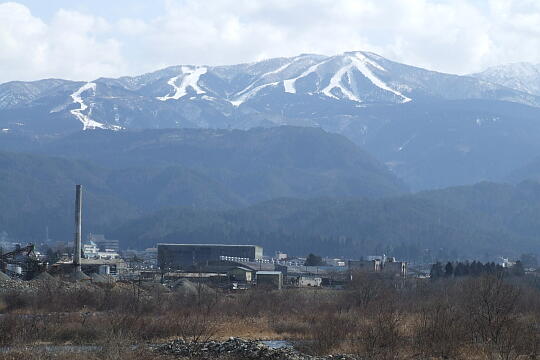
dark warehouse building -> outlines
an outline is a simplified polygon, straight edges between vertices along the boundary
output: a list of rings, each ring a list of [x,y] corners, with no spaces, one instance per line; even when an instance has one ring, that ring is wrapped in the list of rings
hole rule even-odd
[[[263,253],[263,248],[256,245],[232,245],[210,244],[157,244],[158,254],[158,265],[162,270],[169,269],[177,269],[188,266],[200,264],[205,264],[210,261],[228,260],[243,261],[252,261],[262,259]]]

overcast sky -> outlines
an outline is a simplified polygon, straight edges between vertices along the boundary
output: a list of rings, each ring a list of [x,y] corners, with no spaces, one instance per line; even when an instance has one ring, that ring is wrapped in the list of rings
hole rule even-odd
[[[20,0],[13,2],[0,2],[0,82],[57,77],[78,80],[91,80],[101,76],[134,75],[177,64],[229,64],[259,60],[264,58],[312,53],[331,55],[354,50],[368,50],[397,61],[441,71],[461,74],[480,71],[489,66],[505,63],[523,61],[540,63],[540,0],[534,0],[76,0]]]

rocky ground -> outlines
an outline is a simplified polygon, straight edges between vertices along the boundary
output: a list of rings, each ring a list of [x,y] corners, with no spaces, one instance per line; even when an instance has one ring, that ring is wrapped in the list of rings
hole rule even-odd
[[[180,358],[215,359],[221,358],[234,359],[239,359],[294,360],[354,360],[358,358],[350,355],[341,355],[313,356],[300,353],[291,347],[271,348],[257,340],[245,340],[237,338],[230,338],[222,342],[217,341],[199,342],[188,342],[181,340],[175,340],[155,347],[154,351],[161,355],[171,355]]]

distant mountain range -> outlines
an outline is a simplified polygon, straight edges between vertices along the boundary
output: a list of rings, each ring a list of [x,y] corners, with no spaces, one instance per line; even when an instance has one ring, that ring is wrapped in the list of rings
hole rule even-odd
[[[25,130],[31,132],[67,132],[80,129],[123,129],[190,127],[207,128],[246,128],[287,124],[324,125],[318,120],[329,115],[354,116],[365,106],[399,104],[440,100],[484,99],[510,101],[535,106],[540,106],[540,97],[472,77],[444,74],[394,62],[373,53],[357,51],[330,57],[308,54],[290,58],[278,58],[252,63],[227,66],[209,66],[189,65],[175,66],[140,76],[114,79],[102,78],[89,82],[81,82],[53,79],[30,82],[11,82],[0,85],[0,126],[6,131]]]
[[[482,72],[470,75],[476,78],[496,84],[534,95],[540,95],[540,64],[534,64],[522,62],[491,67]]]
[[[281,250],[300,255],[315,251],[321,254],[351,257],[382,253],[412,260],[454,257],[491,259],[495,255],[516,256],[523,252],[540,251],[536,236],[540,228],[537,219],[540,208],[540,183],[536,181],[521,182],[515,185],[487,183],[409,194],[405,185],[381,164],[344,136],[329,133],[317,128],[284,126],[246,130],[184,129],[112,131],[100,130],[79,132],[62,136],[33,137],[17,134],[4,134],[0,143],[0,203],[0,229],[19,241],[39,242],[48,227],[50,239],[67,241],[71,238],[73,226],[73,184],[84,184],[84,232],[105,233],[108,237],[120,239],[124,248],[145,248],[163,241],[243,243],[255,242],[264,246],[267,252]],[[535,174],[537,163],[533,162],[519,173],[516,182]]]
[[[53,79],[30,82],[11,82],[0,85],[0,142],[8,143],[16,136],[55,138],[85,130],[103,129],[118,132],[128,130],[173,128],[246,129],[287,125],[319,127],[327,131],[344,135],[366,150],[383,163],[414,190],[426,189],[465,184],[486,180],[502,180],[515,169],[525,166],[540,154],[540,97],[535,88],[535,67],[527,65],[493,68],[483,73],[463,76],[440,73],[394,62],[373,53],[358,51],[334,56],[306,54],[290,58],[277,58],[253,63],[225,66],[181,65],[134,77],[102,78],[89,82],[81,82]]]
[[[540,251],[537,240],[540,193],[540,92],[538,66],[523,63],[497,67],[469,76],[445,74],[398,63],[369,52],[350,52],[335,56],[304,55],[229,66],[180,65],[139,76],[81,82],[56,79],[0,84],[0,230],[19,240],[36,241],[48,226],[52,239],[70,240],[73,227],[73,184],[82,183],[85,187],[84,232],[101,232],[120,239],[124,247],[149,247],[160,241],[221,242],[257,242],[269,249],[303,254],[309,251],[351,257],[383,252],[407,259],[419,259],[429,248],[433,257],[456,255],[466,257]],[[506,181],[514,184],[497,184],[483,181]],[[408,190],[435,189],[412,194]]]
[[[12,141],[12,152],[0,152],[0,229],[19,241],[40,242],[47,228],[51,239],[66,241],[72,237],[74,184],[81,182],[84,186],[83,232],[105,233],[108,237],[120,239],[123,248],[146,248],[164,241],[239,243],[255,242],[264,246],[266,251],[281,250],[302,256],[309,252],[348,257],[382,253],[410,260],[453,258],[457,257],[491,259],[497,255],[517,256],[524,252],[540,252],[536,235],[540,229],[537,219],[540,208],[540,183],[535,180],[514,185],[487,183],[409,194],[403,184],[372,158],[344,137],[312,128],[279,127],[267,129],[239,130],[150,130],[115,132],[101,131],[81,132],[58,139],[41,139],[37,141]]]

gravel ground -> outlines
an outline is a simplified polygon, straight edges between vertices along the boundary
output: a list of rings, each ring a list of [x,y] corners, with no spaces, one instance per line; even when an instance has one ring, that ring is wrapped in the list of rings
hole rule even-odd
[[[354,360],[359,358],[349,355],[312,356],[301,353],[290,347],[283,347],[275,349],[271,348],[259,341],[255,340],[245,340],[237,338],[231,338],[223,342],[215,341],[211,341],[199,343],[189,342],[181,340],[175,340],[165,344],[155,346],[154,351],[159,354],[164,355],[173,355],[180,358],[213,359],[222,357],[226,358],[243,359],[290,360]]]

